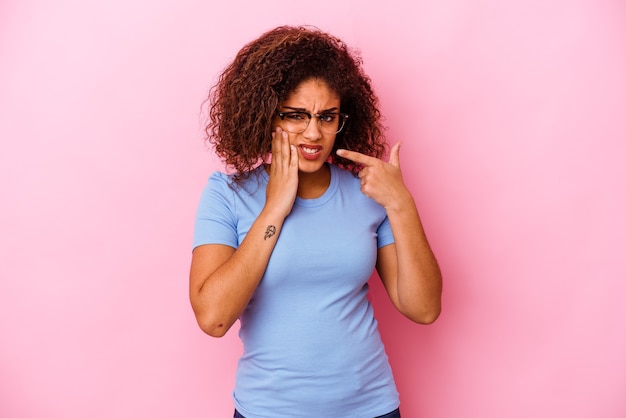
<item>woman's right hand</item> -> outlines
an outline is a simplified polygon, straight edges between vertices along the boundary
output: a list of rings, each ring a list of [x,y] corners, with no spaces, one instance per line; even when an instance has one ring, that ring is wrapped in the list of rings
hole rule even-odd
[[[240,316],[249,302],[263,276],[285,219],[292,209],[297,194],[298,184],[298,157],[297,150],[289,144],[288,135],[279,128],[273,133],[272,150],[272,162],[269,168],[269,180],[267,185],[265,206],[237,248],[219,244],[209,244],[196,247],[193,252],[190,275],[190,298],[198,324],[207,334],[217,337],[223,336]]]
[[[269,170],[269,180],[266,189],[266,199],[265,210],[281,216],[285,218],[291,211],[296,198],[298,187],[298,153],[296,147],[289,144],[288,134],[278,126],[273,134],[272,146],[272,160]]]

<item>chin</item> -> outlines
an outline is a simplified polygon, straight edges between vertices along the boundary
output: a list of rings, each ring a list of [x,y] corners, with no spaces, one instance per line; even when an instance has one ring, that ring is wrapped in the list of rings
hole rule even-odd
[[[304,162],[300,162],[298,167],[299,171],[299,172],[311,174],[315,173],[322,169],[325,165],[325,161],[319,161],[321,162],[313,161],[306,161]]]

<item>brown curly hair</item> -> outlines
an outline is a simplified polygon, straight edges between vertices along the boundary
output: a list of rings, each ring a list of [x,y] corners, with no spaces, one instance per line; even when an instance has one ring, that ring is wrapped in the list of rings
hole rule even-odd
[[[208,99],[210,120],[205,129],[208,142],[213,145],[216,153],[228,165],[236,170],[235,180],[245,178],[251,170],[266,160],[271,151],[272,122],[279,106],[302,82],[313,78],[322,80],[340,97],[341,111],[351,115],[345,128],[337,135],[330,161],[356,174],[360,168],[357,164],[337,156],[335,152],[340,147],[380,158],[385,152],[385,141],[377,97],[372,88],[370,78],[363,72],[361,56],[338,38],[313,27],[301,26],[281,26],[265,33],[242,48],[233,61],[221,74],[216,85],[211,88]]]

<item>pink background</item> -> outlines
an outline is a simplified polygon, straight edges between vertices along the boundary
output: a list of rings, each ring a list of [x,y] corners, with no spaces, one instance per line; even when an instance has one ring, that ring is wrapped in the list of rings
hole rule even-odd
[[[3,0],[0,11],[0,416],[9,418],[148,417],[232,417],[231,387],[240,347],[235,329],[221,340],[204,336],[196,325],[186,296],[193,218],[199,194],[210,172],[221,167],[202,142],[200,105],[218,73],[244,43],[277,24],[313,24],[334,33],[361,50],[386,114],[390,141],[403,140],[402,159],[406,182],[414,193],[445,277],[444,312],[436,324],[427,327],[411,324],[394,311],[375,280],[373,298],[407,418],[626,417],[626,268],[624,263],[626,243],[626,5],[619,0],[431,1],[337,2],[231,1],[218,5],[196,0],[114,0],[96,3],[74,0]]]

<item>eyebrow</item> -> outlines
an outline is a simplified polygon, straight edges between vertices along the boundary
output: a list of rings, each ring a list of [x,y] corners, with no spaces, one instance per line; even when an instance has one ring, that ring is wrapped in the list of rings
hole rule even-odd
[[[312,113],[307,110],[308,109],[295,107],[287,106],[280,106],[282,107],[289,110],[297,112],[301,112]],[[337,107],[331,107],[333,108],[326,109],[319,112],[318,114],[322,114],[331,112],[335,112],[339,110]]]

